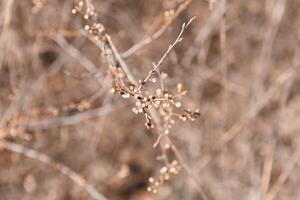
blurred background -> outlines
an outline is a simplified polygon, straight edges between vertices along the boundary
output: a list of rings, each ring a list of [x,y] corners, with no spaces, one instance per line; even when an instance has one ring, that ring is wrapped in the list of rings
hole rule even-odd
[[[201,187],[207,199],[216,200],[226,199],[239,200],[273,200],[300,199],[299,135],[300,127],[300,81],[299,77],[300,51],[300,2],[296,0],[253,0],[249,1],[231,0],[226,1],[216,0],[95,0],[91,1],[98,14],[98,19],[104,26],[132,72],[140,80],[150,71],[153,62],[157,62],[177,36],[183,23],[195,18],[183,35],[183,40],[171,52],[159,70],[169,74],[165,84],[170,88],[176,88],[176,83],[182,83],[188,91],[182,102],[188,107],[200,109],[201,117],[193,122],[177,122],[171,130],[170,135],[199,184],[195,184],[184,169],[167,183],[159,187],[157,195],[147,192],[149,176],[156,176],[163,164],[158,158],[160,151],[152,147],[156,139],[156,134],[144,127],[144,116],[134,114],[131,110],[135,102],[110,93],[111,79],[100,50],[82,34],[83,20],[71,12],[76,2],[71,0],[1,0],[0,5],[0,199],[7,200],[28,199],[92,199],[88,192],[52,166],[31,158],[33,152],[21,153],[23,147],[32,149],[74,170],[110,200],[180,200],[202,200],[197,187]],[[161,36],[131,54],[126,54],[126,50],[158,31],[166,19],[186,3],[188,4]],[[100,81],[86,71],[85,67],[96,67]]]

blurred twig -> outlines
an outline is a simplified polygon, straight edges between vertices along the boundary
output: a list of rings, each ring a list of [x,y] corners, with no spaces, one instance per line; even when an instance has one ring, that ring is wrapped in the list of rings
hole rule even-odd
[[[190,46],[183,58],[182,61],[183,66],[187,67],[190,66],[194,57],[198,52],[198,51],[202,46],[205,41],[209,36],[214,29],[221,20],[225,12],[225,1],[222,1],[219,5],[213,12],[207,23],[205,24],[203,28],[202,27],[194,40],[193,44]]]
[[[122,58],[119,53],[112,40],[111,41],[111,37],[107,34],[106,33],[105,37],[107,40],[113,52],[113,55],[114,53],[116,59],[119,63],[127,77],[129,81],[133,84],[137,85],[138,83],[129,69],[126,63]]]
[[[213,148],[215,155],[221,152],[222,149],[243,129],[245,125],[259,113],[270,101],[273,97],[275,93],[279,90],[279,88],[294,76],[296,76],[295,70],[293,68],[289,68],[276,79],[274,84],[273,87],[268,90],[260,99],[255,105],[251,106],[244,116],[243,117],[242,116],[240,121],[233,125],[227,132],[223,134],[219,140],[216,143]],[[206,155],[201,159],[202,165],[202,169],[208,165],[213,159],[213,155]]]
[[[26,130],[30,131],[39,129],[43,129],[56,128],[54,127],[73,125],[81,122],[88,119],[104,116],[113,111],[113,107],[110,104],[106,105],[106,106],[90,110],[80,113],[69,116],[55,117],[49,119],[45,119],[40,121],[32,122],[26,125]]]
[[[247,92],[246,88],[241,85],[238,84],[226,79],[223,79],[222,76],[207,67],[200,68],[199,72],[199,76],[203,77],[204,79],[208,79],[220,85],[225,89],[231,92],[242,96],[245,97],[247,96]]]
[[[291,174],[295,166],[299,160],[300,158],[300,151],[299,149],[294,152],[294,153],[291,157],[285,168],[285,169],[279,176],[275,182],[273,186],[270,190],[268,194],[267,194],[265,199],[267,200],[271,200],[275,199],[276,196],[279,192],[283,185]]]
[[[180,32],[174,42],[170,45],[169,46],[167,50],[160,59],[157,64],[153,63],[153,68],[149,73],[146,78],[142,81],[141,82],[138,88],[140,90],[144,83],[148,82],[148,81],[155,72],[157,72],[157,70],[166,58],[171,51],[175,46],[177,44],[181,41],[183,40],[182,35],[185,30],[195,18],[196,17],[192,17],[188,22],[183,24]]]
[[[265,156],[263,168],[261,180],[261,186],[260,191],[261,199],[264,200],[265,200],[269,189],[271,177],[271,174],[273,166],[274,160],[273,153],[269,153],[269,154]]]
[[[91,74],[92,74],[97,81],[100,85],[104,86],[104,88],[108,88],[109,86],[110,85],[106,82],[103,82],[104,78],[104,76],[93,63],[76,48],[74,46],[67,42],[67,40],[63,37],[59,35],[58,35],[52,39],[70,55],[75,59]]]
[[[175,12],[170,19],[165,22],[164,25],[155,32],[150,36],[144,39],[138,43],[134,45],[120,55],[124,58],[127,58],[131,56],[137,51],[146,45],[150,43],[154,40],[160,37],[171,25],[175,20],[183,11],[187,9],[187,7],[191,4],[193,0],[185,0],[176,10]]]
[[[258,99],[265,91],[265,82],[269,73],[271,68],[270,64],[271,54],[273,49],[273,45],[280,25],[285,11],[286,5],[287,0],[273,0],[276,1],[276,2],[272,12],[269,25],[264,36],[264,38],[260,55],[258,62],[256,66],[256,77],[254,82],[253,80],[254,86],[254,100]]]
[[[13,10],[12,12],[14,0],[7,0],[1,3],[4,4],[4,8],[2,13],[0,15],[1,19],[0,20],[0,46],[1,50],[0,57],[0,69],[2,68],[2,64],[4,57],[6,54],[6,50],[8,43],[7,36],[8,38],[8,31],[7,31],[11,22],[12,16]]]
[[[61,163],[55,161],[50,157],[44,154],[32,149],[23,146],[15,143],[0,139],[0,147],[15,153],[17,153],[32,159],[37,160],[52,167],[56,169],[69,178],[77,185],[81,187],[91,196],[95,199],[98,200],[107,200],[107,198],[97,191],[95,187],[91,185],[78,174],[67,166]]]

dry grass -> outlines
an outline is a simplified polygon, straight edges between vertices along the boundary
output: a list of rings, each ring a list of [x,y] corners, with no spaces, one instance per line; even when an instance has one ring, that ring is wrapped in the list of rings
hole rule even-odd
[[[300,98],[299,75],[300,3],[295,0],[254,0],[250,1],[202,0],[135,0],[83,1],[81,6],[78,1],[38,0],[27,1],[1,0],[0,5],[0,99],[0,199],[114,199],[144,200],[167,199],[208,200],[231,199],[262,200],[299,199],[300,170],[299,165]]]

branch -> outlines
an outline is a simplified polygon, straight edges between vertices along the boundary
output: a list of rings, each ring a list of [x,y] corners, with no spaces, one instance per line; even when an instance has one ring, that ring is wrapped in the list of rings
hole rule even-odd
[[[200,30],[195,39],[192,46],[187,50],[187,52],[183,58],[182,62],[183,66],[187,67],[190,66],[191,63],[193,59],[198,52],[198,50],[214,29],[221,20],[225,12],[225,4],[223,0],[215,10],[212,14],[208,21],[201,30]]]
[[[64,126],[73,125],[81,122],[88,119],[104,116],[113,111],[113,109],[111,105],[106,105],[106,106],[87,111],[69,116],[56,117],[30,123],[26,126],[26,130],[30,131],[38,129],[42,129],[44,130],[46,129],[58,127],[64,125]]]
[[[192,17],[187,23],[183,23],[181,30],[174,42],[170,45],[164,55],[162,56],[157,64],[154,64],[153,68],[149,73],[147,77],[142,81],[140,81],[140,84],[138,88],[139,91],[142,87],[152,76],[158,69],[162,63],[166,58],[168,54],[169,54],[176,44],[177,44],[183,40],[182,35],[186,29],[195,18],[196,17]]]
[[[65,175],[69,178],[77,185],[81,187],[91,196],[95,199],[98,200],[109,200],[105,197],[95,189],[96,188],[85,181],[80,175],[62,163],[60,163],[55,161],[50,157],[42,153],[38,152],[35,150],[22,146],[22,145],[11,142],[4,140],[0,139],[0,147],[4,148],[12,152],[20,154],[24,156],[32,159],[37,160],[53,168],[58,170],[61,173]]]
[[[111,39],[111,37],[107,34],[106,33],[105,37],[107,40],[116,58],[123,70],[127,77],[129,81],[135,85],[137,85],[137,81],[136,80],[130,71],[127,65],[122,58],[118,52],[114,44]]]
[[[262,109],[268,104],[279,89],[280,87],[293,77],[298,75],[293,68],[289,68],[276,79],[274,85],[273,83],[273,87],[268,90],[260,99],[255,105],[251,106],[244,116],[242,116],[240,121],[235,124],[225,133],[222,136],[216,143],[213,148],[215,154],[216,154],[220,153],[225,146],[237,136],[244,127],[248,124],[251,119],[255,118]],[[213,159],[212,155],[205,155],[201,160],[202,164],[201,169],[205,168]]]
[[[100,73],[98,69],[94,63],[93,63],[86,57],[76,48],[73,45],[69,44],[65,38],[59,35],[53,38],[53,40],[63,49],[71,56],[79,62],[90,74],[94,76],[98,83],[106,88],[110,87],[109,86],[109,83],[103,81],[104,79],[104,75]]]
[[[172,24],[175,20],[183,11],[187,9],[187,7],[191,4],[193,0],[186,0],[185,2],[180,5],[172,16],[169,20],[165,22],[165,24],[154,33],[150,36],[146,38],[138,43],[134,45],[127,50],[121,54],[122,58],[127,58],[131,56],[137,51],[143,47],[150,43],[154,40],[160,37]]]

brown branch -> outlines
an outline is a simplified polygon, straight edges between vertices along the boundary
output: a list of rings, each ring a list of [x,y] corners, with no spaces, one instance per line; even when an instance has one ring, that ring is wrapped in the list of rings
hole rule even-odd
[[[217,25],[221,20],[225,12],[225,3],[226,2],[222,1],[219,6],[215,9],[208,21],[204,26],[203,29],[202,27],[194,40],[193,44],[187,51],[187,52],[183,58],[182,62],[183,66],[187,67],[191,65],[192,61],[192,60],[198,52],[198,51],[214,29],[215,29]]]
[[[143,47],[150,43],[154,40],[160,37],[172,24],[175,20],[183,11],[187,9],[187,7],[191,4],[193,0],[186,0],[177,8],[175,12],[171,17],[171,18],[164,23],[165,24],[150,36],[144,39],[138,43],[134,45],[127,50],[125,52],[121,53],[122,58],[127,58],[131,56]]]
[[[283,73],[276,79],[274,84],[272,88],[269,89],[265,95],[260,98],[260,102],[259,100],[255,105],[251,106],[244,116],[242,116],[240,121],[239,121],[235,124],[225,133],[222,136],[216,143],[213,147],[215,157],[216,156],[217,156],[227,144],[235,138],[240,132],[249,122],[252,119],[268,104],[280,87],[297,74],[293,68],[290,68]],[[214,157],[211,155],[206,155],[202,157],[201,162],[202,164],[201,169],[205,168],[213,159]]]
[[[117,77],[116,71],[117,63],[125,74],[128,80],[131,84],[135,84],[137,87],[137,82],[136,80],[130,71],[127,65],[123,59],[120,55],[117,49],[112,41],[110,36],[107,34],[103,34],[102,28],[101,32],[95,32],[97,33],[90,32],[90,35],[96,37],[92,41],[97,43],[96,46],[101,50],[105,57],[109,65],[110,71],[113,77],[116,78],[116,84],[120,87],[126,87],[121,89],[125,89],[129,96],[134,94],[131,92],[119,77]],[[184,24],[182,30],[178,36],[173,44],[171,44],[167,51],[162,57],[156,66],[154,64],[154,72],[155,72],[175,45],[182,40],[181,36],[185,28],[189,25],[192,20],[191,20],[186,24]],[[146,119],[153,119],[157,126],[158,134],[161,134],[163,130],[160,119],[155,109],[150,109],[146,111],[144,110],[145,115],[150,117]],[[100,25],[101,23],[97,22],[96,19],[92,19],[93,23]],[[74,13],[78,12],[82,14],[82,9],[74,10]],[[199,190],[201,190],[198,182],[195,182]],[[190,169],[186,163],[182,163],[186,166],[185,169]],[[182,162],[184,162],[184,159],[177,158]],[[200,194],[204,200],[205,196],[200,193]],[[191,2],[191,0],[187,0],[186,2]],[[181,154],[175,153],[176,156]],[[191,174],[188,172],[189,176]],[[161,148],[163,148],[161,145],[160,144]]]
[[[255,67],[256,67],[256,74],[255,79],[253,82],[254,86],[253,99],[255,100],[261,96],[265,91],[266,87],[265,86],[265,82],[269,73],[271,69],[270,63],[271,55],[273,48],[274,42],[282,20],[286,7],[287,0],[277,0],[274,7],[271,17],[269,26],[268,27],[264,36],[264,40],[262,46],[262,47],[258,61]]]
[[[149,81],[149,80],[152,76],[155,73],[166,58],[167,56],[175,46],[177,44],[183,40],[182,35],[185,30],[195,18],[196,17],[192,17],[188,22],[183,24],[180,32],[174,42],[170,45],[169,46],[167,50],[160,59],[156,65],[154,62],[153,67],[153,68],[149,73],[146,78],[142,81],[140,81],[140,86],[139,84],[138,90],[140,90],[145,83]]]
[[[106,33],[105,37],[107,40],[117,60],[122,68],[128,79],[132,84],[136,85],[138,84],[136,80],[129,69],[127,65],[122,58],[118,52],[114,44],[111,39],[111,37],[107,34]]]
[[[65,175],[69,178],[77,185],[81,187],[92,197],[97,200],[109,200],[97,191],[95,187],[91,185],[85,180],[77,173],[67,166],[62,163],[57,162],[55,161],[50,157],[44,154],[32,149],[23,146],[15,143],[0,139],[0,147],[15,153],[17,153],[29,158],[40,161],[41,162],[53,168],[58,170],[61,173]]]
[[[291,157],[286,167],[282,173],[281,173],[271,189],[270,190],[266,197],[266,200],[271,200],[275,199],[276,195],[278,194],[281,189],[283,185],[291,174],[296,165],[300,158],[300,153],[299,149],[294,152],[294,153]]]
[[[92,118],[100,117],[104,116],[113,111],[113,107],[110,105],[106,105],[106,106],[90,110],[80,113],[69,116],[56,117],[45,119],[39,121],[31,122],[26,125],[26,129],[27,131],[31,131],[39,129],[39,130],[43,129],[55,128],[61,126],[68,126],[73,125]]]
[[[82,54],[79,50],[69,43],[67,41],[65,38],[59,35],[58,35],[52,39],[71,56],[79,62],[90,74],[94,76],[98,83],[108,89],[109,85],[107,82],[103,82],[104,78],[104,75],[100,73],[100,72],[96,66],[96,65],[92,63],[89,59]]]

